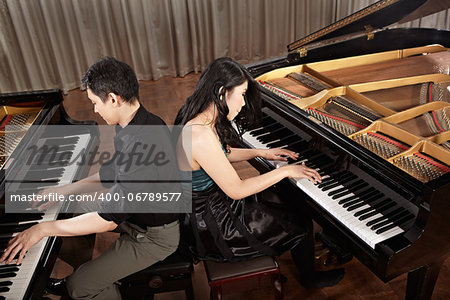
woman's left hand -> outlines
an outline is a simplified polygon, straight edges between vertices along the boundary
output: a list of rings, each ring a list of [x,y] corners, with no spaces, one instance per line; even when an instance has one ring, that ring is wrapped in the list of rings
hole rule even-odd
[[[269,160],[287,161],[287,157],[295,160],[299,157],[298,156],[295,152],[285,149],[279,148],[272,148],[274,149],[261,150],[263,151],[261,156],[266,159]]]

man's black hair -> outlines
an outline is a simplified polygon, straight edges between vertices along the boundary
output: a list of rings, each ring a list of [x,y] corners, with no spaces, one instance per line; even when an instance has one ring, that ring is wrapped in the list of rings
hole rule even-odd
[[[112,57],[104,57],[91,65],[81,80],[83,88],[88,88],[103,101],[105,101],[109,93],[113,93],[121,97],[126,102],[130,102],[134,99],[139,100],[139,84],[135,73],[131,67],[125,63],[118,60]]]

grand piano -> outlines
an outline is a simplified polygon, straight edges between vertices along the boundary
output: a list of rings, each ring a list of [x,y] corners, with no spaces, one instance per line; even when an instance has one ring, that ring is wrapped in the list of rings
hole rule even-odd
[[[30,152],[26,150],[33,145],[58,145],[66,154],[70,153],[75,158],[89,153],[98,143],[98,134],[95,121],[75,121],[68,116],[62,104],[63,97],[60,90],[45,90],[4,94],[0,94],[0,202],[0,246],[3,250],[11,237],[38,222],[54,220],[66,215],[69,208],[69,203],[64,201],[44,212],[38,212],[30,208],[30,203],[21,204],[20,209],[25,209],[27,213],[20,213],[14,210],[17,206],[8,206],[7,197],[10,192],[17,192],[11,189],[9,183],[32,182],[38,192],[39,187],[63,185],[85,177],[90,169],[85,164],[71,163],[60,163],[57,167],[44,164],[46,160],[40,160],[37,165],[29,156]],[[60,238],[46,237],[28,251],[21,265],[14,264],[15,260],[10,265],[0,264],[0,299],[41,299],[61,245]],[[63,135],[60,130],[49,130],[49,126],[41,125],[65,125]]]
[[[288,163],[304,163],[320,172],[323,178],[322,184],[314,184],[306,180],[285,179],[275,188],[287,202],[309,212],[317,223],[324,229],[337,249],[348,251],[385,282],[408,272],[406,299],[430,299],[442,264],[450,253],[450,236],[447,229],[450,224],[450,67],[450,31],[434,29],[406,28],[388,29],[384,27],[395,22],[450,8],[448,1],[402,0],[382,0],[289,45],[287,55],[245,66],[259,84],[262,96],[262,118],[260,124],[246,129],[242,142],[244,146],[254,148],[284,147],[299,153],[299,161],[271,162],[258,158],[251,162],[259,171],[264,172]]]

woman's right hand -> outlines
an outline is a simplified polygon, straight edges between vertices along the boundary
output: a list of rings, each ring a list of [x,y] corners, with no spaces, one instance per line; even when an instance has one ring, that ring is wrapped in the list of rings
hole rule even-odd
[[[36,200],[32,202],[32,208],[36,208],[40,211],[46,210],[58,204],[60,195],[63,195],[64,197],[70,193],[67,190],[67,186],[59,186],[57,187],[51,187],[40,190],[36,195],[38,195],[40,199],[45,199],[40,201]],[[49,201],[49,199],[53,200],[54,201]]]
[[[314,183],[319,182],[321,182],[321,177],[319,173],[317,171],[306,166],[305,163],[301,163],[303,164],[299,164],[287,165],[283,167],[288,169],[288,177],[291,178],[305,178]]]

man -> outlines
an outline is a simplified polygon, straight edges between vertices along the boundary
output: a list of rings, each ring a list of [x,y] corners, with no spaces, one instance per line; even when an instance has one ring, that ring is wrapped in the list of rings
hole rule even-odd
[[[9,264],[18,253],[17,265],[21,263],[26,252],[44,237],[51,236],[77,236],[109,231],[117,229],[122,233],[119,239],[101,256],[80,266],[72,275],[62,280],[51,280],[48,291],[63,294],[66,288],[69,295],[75,299],[121,299],[120,289],[114,282],[164,259],[176,250],[179,242],[178,213],[154,213],[147,210],[143,213],[136,213],[147,207],[128,204],[122,199],[133,198],[141,191],[149,191],[145,180],[156,181],[162,176],[169,180],[177,171],[173,164],[163,165],[169,160],[175,161],[170,143],[166,140],[148,141],[153,138],[144,125],[159,125],[163,133],[167,128],[164,122],[157,116],[147,111],[139,102],[139,85],[135,73],[128,65],[108,56],[96,62],[88,70],[82,80],[83,87],[87,89],[88,97],[94,106],[94,110],[110,125],[116,125],[116,134],[114,138],[115,156],[107,163],[102,165],[98,173],[80,181],[66,186],[52,189],[60,194],[68,195],[80,190],[84,192],[99,191],[102,185],[110,188],[109,193],[117,196],[118,201],[110,201],[103,203],[98,211],[86,213],[72,218],[40,223],[19,234],[11,240],[0,260]],[[161,165],[155,165],[158,159],[152,158],[153,165],[138,160],[143,158],[135,153],[145,154],[149,152],[148,147],[151,143],[158,144],[158,149],[164,151],[164,160],[160,159]]]

